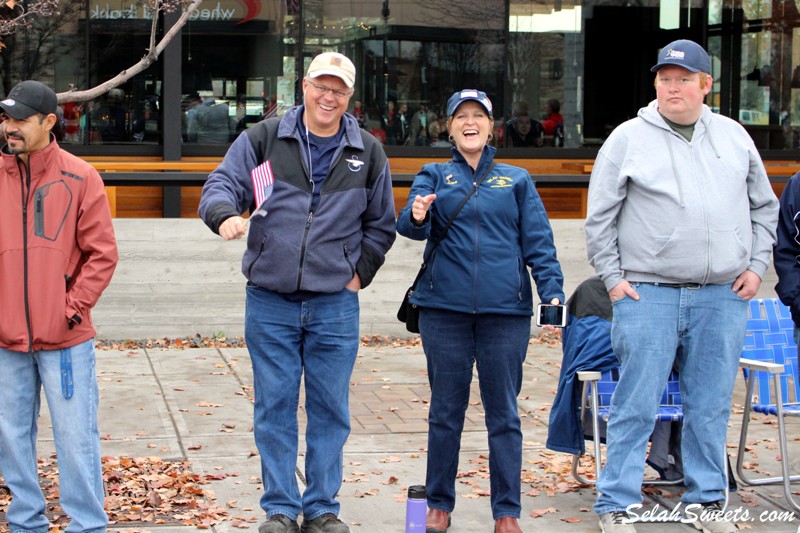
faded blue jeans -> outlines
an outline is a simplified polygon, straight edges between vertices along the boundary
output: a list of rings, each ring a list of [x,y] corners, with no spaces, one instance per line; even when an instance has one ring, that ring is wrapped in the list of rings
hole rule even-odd
[[[684,415],[681,449],[686,489],[682,498],[685,503],[704,503],[722,500],[727,483],[727,467],[725,449],[731,400],[746,329],[747,302],[732,292],[730,285],[707,285],[698,289],[665,287],[652,284],[632,283],[640,297],[639,302],[627,297],[613,303],[612,346],[622,363],[620,379],[612,397],[607,435],[607,460],[597,485],[599,496],[593,508],[600,515],[613,511],[625,510],[629,505],[642,503],[641,489],[648,439],[654,427],[656,411],[674,361],[677,360]]]
[[[254,414],[254,435],[261,458],[264,491],[260,503],[267,515],[282,514],[296,520],[301,510],[306,520],[312,520],[325,513],[339,514],[340,503],[335,498],[342,484],[343,464],[343,447],[350,433],[349,386],[359,344],[359,309],[358,294],[346,289],[338,293],[319,295],[304,301],[291,301],[274,292],[248,284],[245,321],[245,336],[253,366],[255,399]],[[295,473],[298,453],[298,426],[297,415],[301,377],[305,383],[306,436],[305,475],[307,486],[301,497]]]
[[[39,485],[36,448],[41,392],[43,388],[50,413],[58,461],[61,506],[71,520],[66,529],[68,533],[105,531],[108,519],[103,507],[104,503],[99,432],[97,423],[98,389],[96,377],[94,340],[90,339],[72,348],[24,353],[0,348],[0,455],[0,468],[13,497],[6,514],[11,533],[24,532],[46,533],[50,525],[45,514],[46,502]],[[69,360],[72,374],[72,395],[67,399],[69,387],[62,383],[62,368],[66,369]]]
[[[530,337],[531,316],[462,313],[437,309],[420,308],[420,333],[426,357],[431,394],[426,481],[427,500],[429,508],[452,512],[455,505],[455,483],[458,467],[460,444],[473,376],[473,369],[477,366],[478,380],[488,433],[490,480],[490,496],[493,518],[520,517],[522,442],[521,424],[517,406],[517,397],[521,389],[524,362]]]

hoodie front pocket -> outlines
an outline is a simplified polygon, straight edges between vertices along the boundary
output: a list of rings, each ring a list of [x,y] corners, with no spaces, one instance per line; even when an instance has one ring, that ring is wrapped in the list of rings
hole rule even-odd
[[[655,238],[657,249],[653,256],[653,267],[652,272],[666,278],[680,280],[699,281],[705,278],[707,264],[708,244],[706,228],[697,227],[679,227],[666,239]]]

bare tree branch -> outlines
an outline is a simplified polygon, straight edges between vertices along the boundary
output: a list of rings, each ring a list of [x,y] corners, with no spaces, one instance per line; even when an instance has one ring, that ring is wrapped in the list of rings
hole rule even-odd
[[[136,75],[142,72],[152,65],[170,42],[185,24],[193,12],[197,10],[203,0],[192,0],[185,7],[181,15],[174,25],[169,29],[158,43],[154,45],[157,28],[157,22],[159,10],[171,11],[175,7],[157,0],[152,13],[153,19],[151,30],[151,45],[146,54],[136,63],[105,82],[86,90],[79,90],[57,93],[58,103],[76,102],[92,100],[123,84]]]
[[[0,35],[9,35],[14,33],[21,27],[25,27],[31,24],[34,19],[41,17],[50,17],[59,14],[58,7],[58,0],[40,0],[25,10],[23,6],[16,2],[10,2],[9,4],[12,8],[16,8],[20,12],[12,19],[0,19]]]

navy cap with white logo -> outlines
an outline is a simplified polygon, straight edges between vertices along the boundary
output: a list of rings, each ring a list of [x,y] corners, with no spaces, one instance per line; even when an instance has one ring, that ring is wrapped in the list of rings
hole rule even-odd
[[[9,116],[14,119],[20,120],[35,114],[55,114],[57,110],[57,97],[54,91],[44,84],[40,82],[32,80],[26,80],[15,85],[9,93],[6,99],[0,101],[0,107]]]
[[[490,116],[493,116],[492,104],[485,92],[472,89],[466,89],[454,93],[448,100],[447,109],[447,117],[452,116],[461,103],[471,100],[476,101],[482,105]]]
[[[651,68],[651,72],[656,72],[661,68],[667,66],[680,66],[692,72],[698,72],[711,73],[711,62],[708,54],[705,49],[693,41],[682,39],[673,42],[667,45],[659,52],[657,64]]]

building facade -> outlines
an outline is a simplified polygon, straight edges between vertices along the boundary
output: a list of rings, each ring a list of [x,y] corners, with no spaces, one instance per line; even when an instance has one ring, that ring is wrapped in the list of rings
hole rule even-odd
[[[337,50],[354,59],[358,78],[351,103],[365,127],[384,142],[390,158],[448,156],[444,109],[448,96],[457,89],[476,88],[486,91],[494,103],[496,127],[494,139],[502,157],[591,160],[610,131],[655,97],[650,69],[661,46],[677,38],[690,38],[706,46],[712,57],[714,87],[706,102],[716,111],[741,121],[767,160],[800,161],[800,0],[485,0],[461,3],[452,0],[204,0],[153,66],[95,101],[63,104],[63,145],[78,155],[127,158],[145,156],[177,161],[194,157],[221,157],[234,137],[264,116],[279,115],[299,101],[301,78],[312,57],[322,51]],[[0,96],[21,79],[34,78],[48,83],[59,92],[94,87],[140,60],[148,48],[153,18],[147,2],[136,0],[62,0],[58,14],[37,21],[5,38],[0,56]],[[157,16],[157,37],[176,24],[177,12]]]

